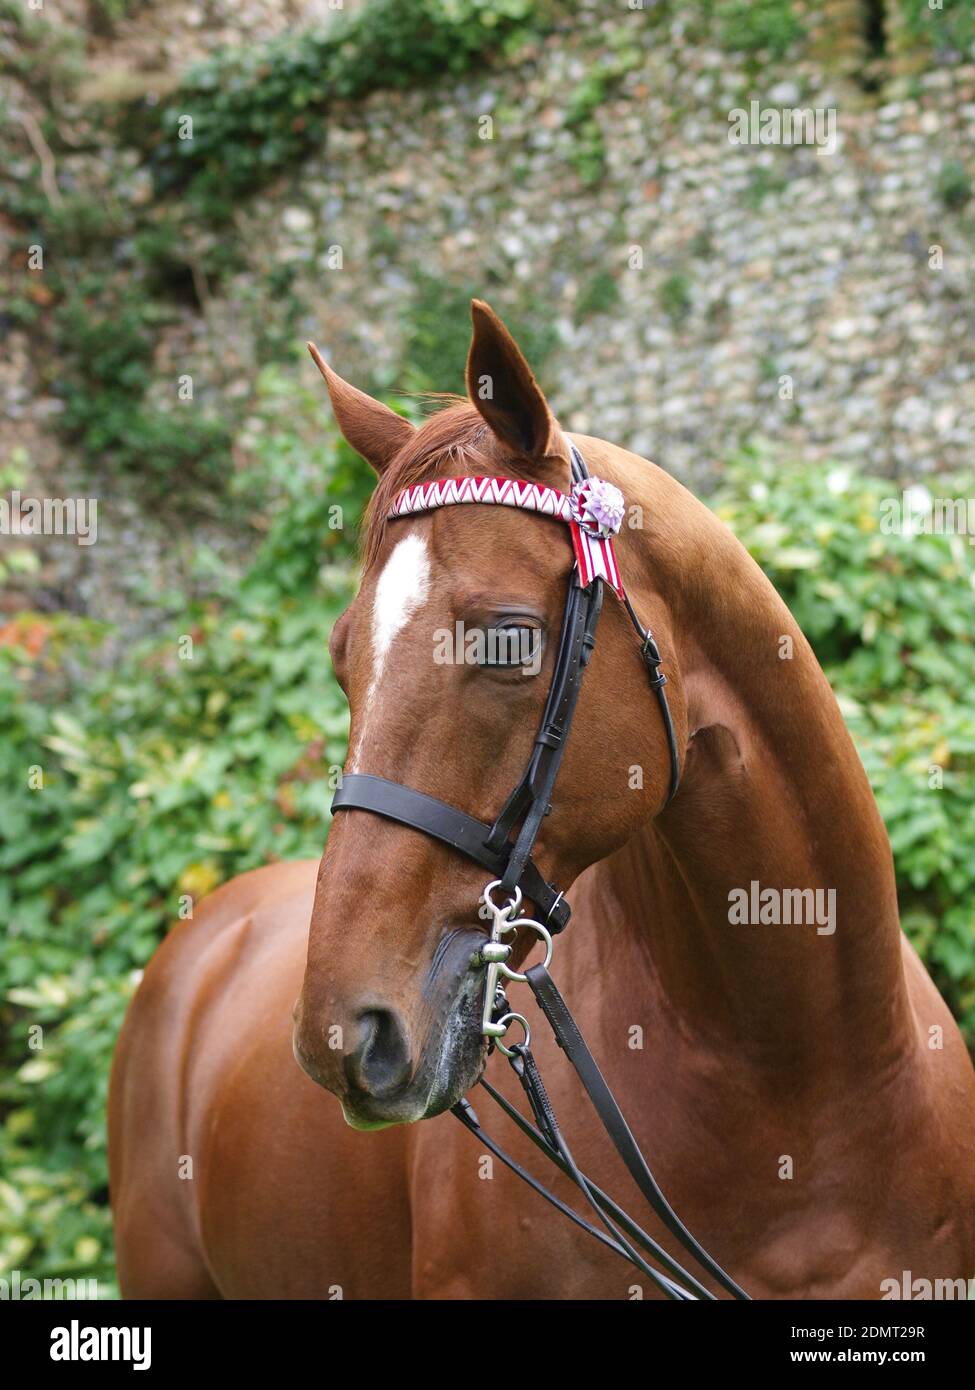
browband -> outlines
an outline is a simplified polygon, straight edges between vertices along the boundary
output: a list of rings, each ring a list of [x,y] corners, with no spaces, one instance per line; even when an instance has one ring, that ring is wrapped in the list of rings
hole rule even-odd
[[[496,505],[534,511],[569,525],[580,583],[585,588],[598,579],[604,579],[623,599],[624,591],[611,538],[620,530],[624,509],[623,496],[615,486],[576,470],[573,465],[574,486],[570,495],[555,488],[522,480],[484,476],[439,479],[417,484],[399,492],[386,516],[388,520],[449,506],[469,504]],[[573,454],[581,458],[574,445],[569,444]]]

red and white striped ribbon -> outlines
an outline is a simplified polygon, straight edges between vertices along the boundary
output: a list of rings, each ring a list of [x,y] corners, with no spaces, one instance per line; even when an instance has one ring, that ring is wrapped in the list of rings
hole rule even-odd
[[[558,519],[569,526],[581,585],[587,588],[596,577],[604,579],[622,599],[624,591],[614,551],[612,535],[597,534],[597,528],[577,518],[576,512],[582,512],[577,500],[555,488],[520,480],[492,477],[463,477],[442,479],[417,484],[400,492],[393,502],[387,518],[392,519],[454,505],[479,504],[507,506],[532,511]],[[588,483],[600,481],[596,478],[581,485],[584,489]]]

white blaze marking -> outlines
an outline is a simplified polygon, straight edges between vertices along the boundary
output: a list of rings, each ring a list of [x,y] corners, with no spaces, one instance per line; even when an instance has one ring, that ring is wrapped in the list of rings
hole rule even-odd
[[[367,726],[393,641],[428,595],[430,580],[430,559],[425,539],[417,535],[409,535],[396,545],[377,582],[372,609],[372,649],[374,666],[356,746],[350,760],[349,771],[357,771],[360,751],[364,743]]]

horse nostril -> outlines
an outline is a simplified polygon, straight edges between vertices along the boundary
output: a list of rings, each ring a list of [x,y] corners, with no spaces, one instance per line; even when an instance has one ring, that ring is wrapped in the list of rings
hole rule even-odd
[[[386,1009],[370,1009],[359,1014],[360,1038],[357,1048],[346,1058],[346,1070],[349,1081],[356,1089],[376,1097],[388,1096],[399,1090],[409,1078],[411,1060],[404,1027],[398,1015]]]

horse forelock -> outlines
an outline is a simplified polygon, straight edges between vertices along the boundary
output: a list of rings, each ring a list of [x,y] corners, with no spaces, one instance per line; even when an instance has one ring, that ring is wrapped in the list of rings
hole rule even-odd
[[[363,569],[368,570],[378,556],[384,539],[389,511],[396,496],[404,489],[440,476],[479,474],[489,471],[499,463],[493,436],[480,413],[466,400],[455,398],[450,404],[427,419],[380,477],[366,510],[363,540]]]

